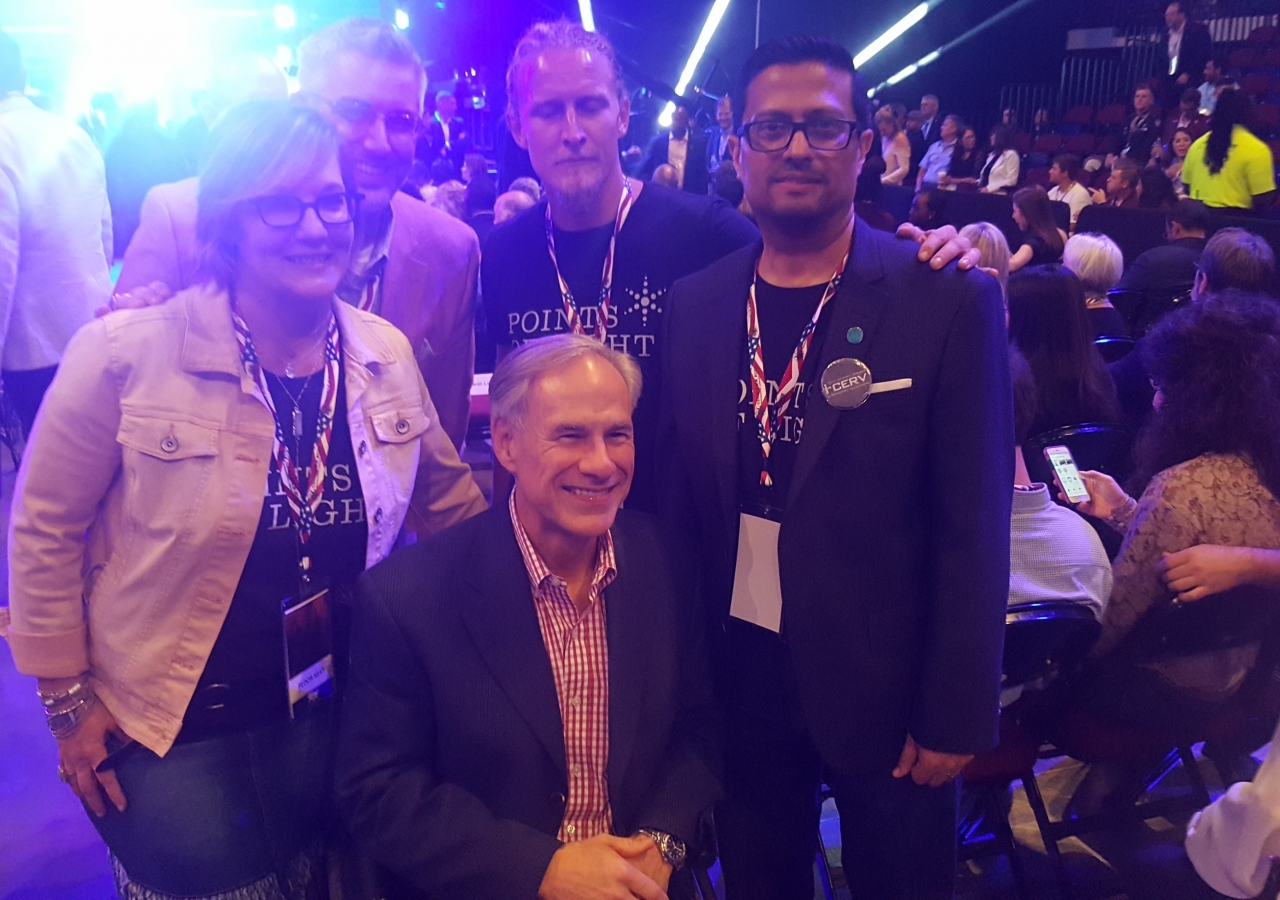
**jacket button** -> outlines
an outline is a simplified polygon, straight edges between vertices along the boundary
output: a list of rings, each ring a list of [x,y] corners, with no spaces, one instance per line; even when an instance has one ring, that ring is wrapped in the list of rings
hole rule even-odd
[[[362,440],[359,446],[359,454],[363,456],[367,455],[368,451],[368,446],[367,441]]]
[[[163,452],[168,453],[176,452],[179,446],[176,438],[171,435],[164,438],[161,442],[160,446]]]
[[[383,516],[383,512],[382,508],[377,508],[374,515],[374,521],[375,525],[380,524]]]
[[[407,433],[410,427],[408,420],[402,419],[396,422],[395,428],[396,432],[402,435]]]

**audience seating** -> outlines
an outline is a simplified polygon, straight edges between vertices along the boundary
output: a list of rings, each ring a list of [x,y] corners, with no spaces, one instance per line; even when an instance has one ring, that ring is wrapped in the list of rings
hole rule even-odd
[[[1043,187],[1047,190],[1050,184],[1049,175],[1049,168],[1045,167],[1037,167],[1027,170],[1025,177],[1024,185],[1028,187],[1035,186]]]
[[[1121,249],[1126,267],[1130,266],[1139,254],[1147,250],[1166,243],[1165,228],[1167,213],[1161,210],[1134,208],[1123,208],[1094,205],[1083,208],[1077,220],[1077,233],[1092,232],[1102,233],[1112,238]]]
[[[1036,138],[1030,152],[1035,153],[1040,153],[1051,156],[1059,152],[1064,142],[1063,136],[1055,133],[1042,134]]]
[[[1030,134],[1024,133],[1016,133],[1013,139],[1013,148],[1018,152],[1019,156],[1024,157],[1031,150],[1032,142],[1032,138]]]
[[[941,224],[952,224],[957,229],[976,222],[989,222],[1001,230],[1012,250],[1016,251],[1021,242],[1021,231],[1012,218],[1012,199],[1007,195],[955,191],[946,192],[939,213]],[[1070,209],[1064,202],[1052,201],[1051,206],[1058,227],[1068,231],[1070,219]]]
[[[1073,125],[1087,127],[1093,124],[1094,118],[1094,111],[1092,107],[1088,105],[1078,105],[1069,109],[1064,115],[1062,121],[1064,125]]]
[[[1256,28],[1250,33],[1246,40],[1247,44],[1268,44],[1280,41],[1280,30],[1276,26],[1268,25],[1263,25]]]
[[[1107,799],[1101,812],[1050,821],[1038,790],[1027,795],[1065,895],[1068,886],[1056,843],[1071,836],[1125,826],[1153,818],[1188,812],[1206,806],[1210,799],[1191,746],[1202,741],[1230,743],[1249,727],[1249,719],[1260,711],[1259,701],[1275,670],[1274,654],[1263,652],[1257,666],[1234,697],[1223,704],[1222,713],[1206,725],[1163,734],[1094,719],[1078,711],[1064,710],[1043,694],[1024,697],[1018,709],[1018,723],[1033,735],[1050,740],[1056,750],[1086,763],[1111,762],[1141,764],[1157,758],[1161,762],[1143,778]],[[1137,664],[1248,645],[1280,624],[1280,591],[1242,587],[1191,603],[1168,603],[1144,616],[1118,651]],[[1181,763],[1191,787],[1190,793],[1142,803],[1142,798]],[[1274,729],[1274,713],[1267,725]]]
[[[1109,105],[1099,110],[1094,120],[1098,126],[1111,126],[1111,127],[1123,125],[1128,117],[1128,110],[1125,105],[1116,103]]]
[[[1122,336],[1110,336],[1104,335],[1095,339],[1094,343],[1104,361],[1108,363],[1116,362],[1129,354],[1134,348],[1136,344],[1134,339]]]
[[[1080,133],[1069,137],[1064,141],[1062,152],[1078,156],[1082,159],[1090,155],[1094,150],[1096,139],[1094,135],[1086,133]]]

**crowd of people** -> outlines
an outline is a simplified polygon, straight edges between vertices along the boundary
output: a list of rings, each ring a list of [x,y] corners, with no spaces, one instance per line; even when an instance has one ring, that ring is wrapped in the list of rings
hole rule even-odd
[[[377,19],[350,18],[320,29],[301,45],[295,97],[271,71],[243,62],[191,137],[200,165],[148,190],[127,238],[114,230],[108,171],[88,132],[31,105],[16,44],[0,32],[0,294],[4,390],[26,437],[11,515],[9,606],[0,616],[18,671],[35,678],[65,780],[105,841],[121,898],[320,898],[339,885],[341,896],[690,898],[717,856],[730,900],[811,898],[821,786],[839,808],[844,875],[855,896],[948,898],[955,889],[960,788],[967,765],[996,746],[1005,715],[1047,739],[1072,716],[1168,734],[1210,723],[1278,665],[1270,636],[1222,651],[1135,661],[1128,644],[1158,610],[1242,587],[1280,588],[1280,311],[1272,246],[1247,229],[1212,229],[1208,208],[1234,190],[1260,208],[1275,190],[1257,175],[1236,91],[1221,89],[1207,123],[1185,108],[1167,142],[1194,136],[1177,173],[1190,196],[1168,204],[1166,243],[1126,264],[1113,239],[1074,228],[1081,209],[1146,194],[1161,125],[1153,87],[1142,87],[1100,200],[1081,183],[1078,157],[1053,160],[1054,193],[1025,185],[1010,123],[981,136],[928,94],[912,114],[870,104],[848,50],[822,37],[775,38],[753,51],[706,133],[683,104],[644,154],[626,152],[630,100],[608,39],[567,21],[536,23],[517,44],[508,69],[506,125],[533,173],[502,192],[447,90],[428,98],[424,65],[403,34]],[[1002,645],[1008,609],[1046,601],[1080,604],[1102,629],[1088,659],[1002,708]],[[927,222],[943,191],[1010,192],[1017,247],[991,222],[888,234],[871,222],[884,186],[916,187],[912,221]],[[1123,435],[1130,473],[1080,472],[1088,497],[1075,503],[1035,473],[1044,434],[1087,423]],[[475,372],[489,359],[490,496],[464,462]],[[1207,812],[1196,862],[1217,887],[1234,869],[1203,837],[1231,846],[1232,822]],[[1111,303],[1115,287],[1150,300],[1146,320]],[[1108,362],[1096,341],[1128,338],[1132,352]],[[1171,21],[1186,56],[1199,38]]]

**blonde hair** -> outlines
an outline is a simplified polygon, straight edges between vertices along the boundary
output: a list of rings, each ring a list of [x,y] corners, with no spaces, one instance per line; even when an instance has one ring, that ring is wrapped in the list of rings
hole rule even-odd
[[[996,270],[998,279],[1007,304],[1007,291],[1009,272],[1010,250],[1004,234],[994,225],[988,222],[978,222],[965,226],[960,230],[959,235],[967,239],[971,245],[979,250],[980,256],[979,266]]]
[[[516,348],[499,362],[489,385],[491,424],[503,420],[520,425],[527,410],[529,394],[534,382],[551,371],[583,357],[592,356],[599,357],[614,367],[627,385],[633,412],[641,394],[642,376],[638,365],[633,358],[585,335],[565,333],[528,341]]]
[[[1063,264],[1076,275],[1083,285],[1087,298],[1104,297],[1120,281],[1124,268],[1123,254],[1113,240],[1104,235],[1096,233],[1080,233],[1069,238],[1064,249]]]
[[[517,74],[520,67],[534,59],[537,55],[551,49],[583,49],[600,55],[607,61],[613,73],[619,102],[625,97],[621,69],[612,45],[602,34],[588,31],[579,24],[563,18],[556,21],[535,22],[524,34],[516,45],[506,76],[506,86],[508,101],[508,115],[518,116]]]

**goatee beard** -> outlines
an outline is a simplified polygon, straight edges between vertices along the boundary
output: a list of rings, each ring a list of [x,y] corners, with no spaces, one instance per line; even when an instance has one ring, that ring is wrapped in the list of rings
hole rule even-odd
[[[565,192],[548,185],[546,191],[554,205],[562,209],[567,213],[576,218],[589,216],[600,208],[607,189],[607,179],[602,179],[595,184],[583,187],[571,193]]]

